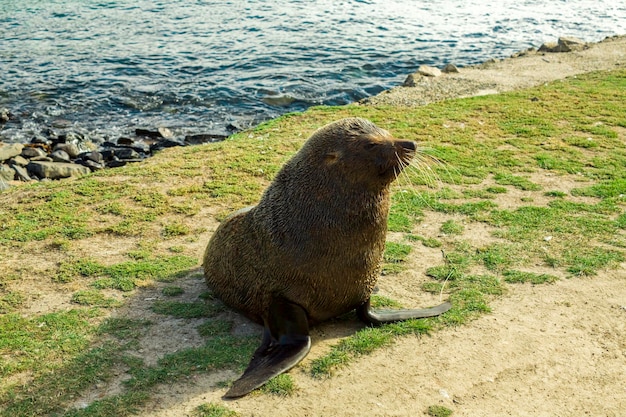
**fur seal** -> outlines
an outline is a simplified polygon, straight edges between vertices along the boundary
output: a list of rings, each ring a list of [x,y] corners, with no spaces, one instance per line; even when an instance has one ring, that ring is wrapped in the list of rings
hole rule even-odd
[[[388,311],[375,311],[370,308],[370,297],[379,276],[384,248],[390,202],[389,186],[416,153],[416,142],[395,139],[385,130],[364,119],[348,118],[327,125],[316,131],[303,146],[281,169],[256,206],[237,211],[222,222],[208,243],[204,256],[203,266],[206,283],[224,303],[264,326],[263,340],[244,373],[225,394],[225,398],[240,397],[259,387],[273,377],[290,369],[306,356],[310,348],[309,327],[353,310],[367,323],[377,325],[388,322],[435,316],[447,311],[451,306],[449,302],[427,309]]]

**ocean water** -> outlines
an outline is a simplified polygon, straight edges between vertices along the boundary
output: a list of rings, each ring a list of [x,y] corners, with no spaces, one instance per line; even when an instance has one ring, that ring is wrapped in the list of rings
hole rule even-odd
[[[7,108],[18,117],[0,130],[0,140],[26,142],[48,128],[76,130],[97,138],[116,138],[137,128],[168,127],[178,135],[197,133],[227,133],[229,124],[245,127],[290,111],[300,111],[316,104],[348,104],[397,85],[422,63],[442,67],[450,62],[463,66],[507,56],[511,53],[565,36],[575,36],[587,41],[599,41],[607,36],[626,33],[626,2],[611,0],[505,0],[488,3],[478,0],[431,0],[426,2],[402,0],[305,1],[301,0],[261,1],[147,0],[0,0],[0,108]]]

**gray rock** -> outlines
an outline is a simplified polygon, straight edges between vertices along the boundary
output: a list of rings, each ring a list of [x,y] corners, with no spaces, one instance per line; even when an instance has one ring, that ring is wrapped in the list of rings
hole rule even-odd
[[[0,192],[4,191],[10,188],[10,184],[9,184],[0,178]]]
[[[28,171],[41,178],[57,179],[83,175],[90,173],[90,169],[81,165],[69,163],[46,162],[32,161],[27,166]]]
[[[36,135],[36,136],[32,138],[30,142],[31,144],[50,145],[51,143],[50,139],[41,135]]]
[[[10,167],[7,165],[2,164],[1,166],[0,164],[0,180],[6,181],[10,181],[14,179],[15,175],[15,171]]]
[[[413,73],[415,74],[409,74],[405,80],[402,85],[404,87],[415,87],[423,76],[418,73]]]
[[[105,167],[104,163],[101,163],[95,162],[91,160],[81,160],[80,163],[82,165],[89,168],[91,171],[95,171],[100,170],[105,168]]]
[[[117,141],[118,146],[119,145],[126,146],[132,146],[136,141],[131,138],[125,137],[119,137]]]
[[[116,157],[122,160],[135,159],[139,159],[140,155],[134,150],[130,148],[117,148],[119,149],[115,149],[114,153]]]
[[[166,127],[159,127],[157,130],[161,136],[162,138],[169,139],[173,139],[174,137],[173,131],[172,133],[171,130]]]
[[[53,121],[52,122],[52,126],[56,128],[66,129],[70,127],[71,127],[72,123],[71,121],[64,119],[57,119]]]
[[[22,150],[21,155],[26,158],[31,159],[41,157],[47,157],[47,153],[42,149],[35,147],[24,147]]]
[[[457,66],[453,64],[450,63],[446,65],[442,71],[445,73],[459,73],[459,70]]]
[[[90,151],[92,152],[87,152],[80,155],[82,160],[90,160],[94,162],[99,163],[103,162],[103,157],[102,153],[95,151]]]
[[[0,108],[0,123],[4,124],[4,123],[8,122],[11,118],[11,114],[9,110],[6,108]]]
[[[521,51],[512,54],[511,57],[512,58],[516,58],[530,55],[538,51],[533,47],[531,47]]]
[[[490,58],[478,66],[478,68],[488,68],[500,61],[499,60],[494,58]]]
[[[441,76],[442,72],[437,68],[429,66],[423,65],[421,65],[418,69],[418,73],[422,75],[432,77],[436,77]]]
[[[153,152],[166,148],[181,146],[185,146],[185,144],[176,140],[166,139],[162,139],[157,142],[152,144],[150,147],[150,151]]]
[[[0,142],[0,162],[4,161],[21,154],[24,146],[21,144],[5,144]]]
[[[168,139],[173,139],[174,137],[173,133],[168,128],[164,127],[159,127],[156,131],[152,130],[139,128],[135,129],[135,135],[139,137],[159,138]]]
[[[30,162],[25,158],[20,155],[17,155],[9,160],[9,165],[14,166],[16,165],[24,167]]]
[[[30,161],[38,161],[49,162],[53,162],[53,160],[51,157],[45,156],[38,156],[30,159]]]
[[[78,132],[70,131],[69,131],[59,135],[59,139],[63,141],[65,143],[70,143],[78,145],[80,143],[81,143],[85,142],[85,138],[84,135]]]
[[[130,138],[120,137],[117,141],[118,146],[114,146],[113,149],[120,147],[126,147],[131,148],[139,152],[148,153],[150,152],[150,145],[142,141],[136,141]]]
[[[29,175],[25,167],[17,165],[13,165],[12,169],[13,168],[15,172],[15,177],[17,180],[27,182],[32,180],[32,179]]]
[[[213,134],[197,134],[193,135],[189,135],[185,136],[184,140],[185,144],[190,145],[194,145],[206,143],[212,143],[221,141],[225,140],[228,136],[227,135]]]
[[[58,143],[53,149],[53,151],[61,150],[65,152],[69,155],[69,157],[73,159],[77,158],[80,152],[80,151],[77,145],[73,143]]]
[[[545,42],[539,47],[538,52],[556,52],[556,49],[558,45],[556,42]]]
[[[68,163],[71,162],[68,153],[60,149],[57,149],[50,155],[53,161],[56,162],[64,162]]]
[[[111,161],[106,164],[110,168],[115,168],[124,166],[128,164],[129,163],[134,163],[141,162],[144,160],[142,159],[127,159],[121,160],[117,159]]]
[[[558,44],[559,52],[563,52],[580,51],[586,48],[587,44],[579,38],[573,37],[560,37],[558,40]]]
[[[583,41],[574,37],[560,37],[557,43],[553,42],[547,42],[541,45],[537,52],[546,52],[553,53],[564,52],[579,51],[585,49],[588,45]]]

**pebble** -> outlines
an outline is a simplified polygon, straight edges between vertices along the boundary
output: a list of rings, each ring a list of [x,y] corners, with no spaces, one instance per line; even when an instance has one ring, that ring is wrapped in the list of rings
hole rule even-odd
[[[6,165],[0,165],[0,180],[7,181],[13,180],[14,174],[14,170],[10,167]]]
[[[47,157],[47,153],[42,149],[37,147],[24,147],[22,150],[21,155],[22,157],[30,159],[43,157],[43,158]]]
[[[71,162],[70,157],[67,152],[64,151],[60,149],[53,151],[50,155],[50,156],[54,162],[64,162],[68,163]]]
[[[432,77],[437,77],[441,76],[442,72],[437,68],[429,66],[423,65],[421,65],[418,69],[418,73],[425,76]]]
[[[12,167],[15,172],[14,178],[19,181],[22,181],[27,182],[32,180],[32,179],[29,175],[27,169],[24,167],[28,165],[21,166],[19,165],[15,165]]]
[[[460,72],[458,67],[455,65],[450,63],[446,65],[442,71],[444,73],[458,73]]]
[[[85,175],[91,172],[90,169],[81,165],[69,163],[38,161],[31,161],[27,166],[27,170],[39,178],[58,179],[76,176]]]
[[[53,150],[56,151],[58,150],[63,151],[71,158],[77,158],[80,152],[80,151],[77,145],[72,143],[59,143],[54,146]]]
[[[24,145],[16,143],[14,144],[5,144],[0,142],[0,162],[4,161],[16,156],[20,155],[24,146]]]

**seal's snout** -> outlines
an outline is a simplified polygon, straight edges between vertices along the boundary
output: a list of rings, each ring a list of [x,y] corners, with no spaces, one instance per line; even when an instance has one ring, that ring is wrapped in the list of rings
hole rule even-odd
[[[396,142],[396,150],[397,154],[400,159],[404,164],[408,164],[414,156],[417,149],[417,144],[413,141],[402,140]]]
[[[416,151],[417,147],[416,143],[413,141],[399,141],[399,143],[398,143],[405,151],[414,152]]]

